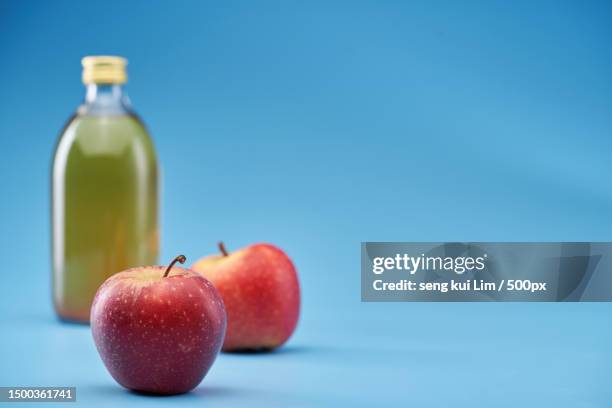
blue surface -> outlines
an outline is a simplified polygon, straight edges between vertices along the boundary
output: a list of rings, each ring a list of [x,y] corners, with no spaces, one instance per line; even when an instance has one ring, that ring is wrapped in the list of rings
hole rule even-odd
[[[103,2],[0,2],[0,144],[3,199],[0,203],[0,256],[4,270],[0,283],[0,385],[77,385],[79,406],[99,406],[279,406],[552,407],[609,407],[612,403],[611,304],[361,304],[359,286],[359,242],[364,241],[515,241],[612,240],[612,113],[612,8],[608,2],[388,2]],[[212,252],[219,238],[235,249],[255,241],[269,241],[283,247],[298,265],[303,289],[303,312],[298,331],[284,350],[267,355],[222,355],[197,391],[181,397],[155,398],[131,394],[115,384],[97,356],[88,328],[56,322],[50,304],[49,165],[57,134],[82,97],[79,59],[98,52],[129,57],[130,96],[154,135],[164,172],[163,221],[163,259],[185,252],[192,260]]]

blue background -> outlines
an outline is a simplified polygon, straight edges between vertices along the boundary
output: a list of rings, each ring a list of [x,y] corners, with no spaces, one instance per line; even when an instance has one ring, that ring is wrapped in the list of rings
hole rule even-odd
[[[328,406],[509,407],[609,407],[612,402],[611,304],[369,304],[360,302],[359,253],[360,241],[610,241],[612,224],[612,27],[611,3],[566,1],[366,2],[13,1],[0,0],[0,149],[1,153],[0,250],[0,385],[75,385],[82,406],[132,403],[141,406]],[[64,121],[81,101],[80,58],[90,54],[119,54],[129,58],[129,94],[155,139],[163,169],[163,260],[184,252],[192,261],[213,251],[219,238],[235,249],[256,241],[270,241],[285,249],[298,266],[303,290],[303,311],[297,332],[284,349],[267,355],[222,355],[197,391],[179,397],[154,398],[128,393],[113,382],[97,355],[87,327],[62,324],[55,319],[50,300],[49,172],[52,150]]]

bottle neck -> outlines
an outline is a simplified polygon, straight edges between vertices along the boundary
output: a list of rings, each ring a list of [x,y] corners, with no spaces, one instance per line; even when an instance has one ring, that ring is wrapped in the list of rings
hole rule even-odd
[[[115,114],[126,113],[130,111],[130,103],[126,93],[122,85],[116,84],[87,84],[83,108],[86,113],[99,114]]]

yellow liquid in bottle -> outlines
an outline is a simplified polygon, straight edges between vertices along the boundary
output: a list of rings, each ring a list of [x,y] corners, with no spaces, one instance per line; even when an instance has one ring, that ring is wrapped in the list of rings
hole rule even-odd
[[[108,277],[127,268],[157,263],[159,250],[158,207],[158,173],[156,157],[153,144],[143,125],[135,115],[127,113],[107,115],[75,115],[65,128],[56,149],[52,171],[53,291],[54,305],[59,316],[63,319],[88,322],[91,303],[98,288]]]

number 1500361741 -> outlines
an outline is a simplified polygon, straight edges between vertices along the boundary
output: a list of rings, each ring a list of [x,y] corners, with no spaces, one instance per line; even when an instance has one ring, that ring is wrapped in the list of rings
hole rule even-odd
[[[26,401],[76,401],[76,391],[75,387],[0,387],[0,402],[15,401],[23,400]]]

